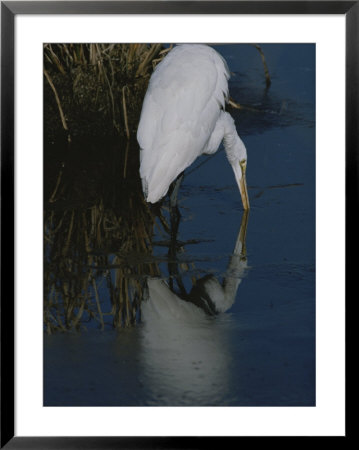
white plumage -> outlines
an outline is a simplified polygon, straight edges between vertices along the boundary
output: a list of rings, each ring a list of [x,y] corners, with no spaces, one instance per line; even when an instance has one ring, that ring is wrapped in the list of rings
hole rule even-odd
[[[173,48],[152,74],[143,104],[137,136],[140,147],[140,173],[144,193],[148,202],[154,203],[158,201],[166,194],[171,183],[203,153],[210,154],[216,152],[223,139],[228,159],[232,166],[241,192],[243,204],[246,210],[249,206],[245,177],[247,155],[246,148],[237,133],[232,117],[224,111],[225,103],[228,98],[228,79],[230,75],[226,62],[219,53],[207,45],[183,44]]]

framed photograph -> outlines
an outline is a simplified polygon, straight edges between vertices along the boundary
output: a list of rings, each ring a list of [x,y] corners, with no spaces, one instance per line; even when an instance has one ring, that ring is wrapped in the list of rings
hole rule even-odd
[[[197,448],[247,437],[349,436],[346,421],[345,351],[346,319],[345,293],[352,275],[346,244],[355,240],[356,219],[346,219],[346,205],[357,204],[358,99],[358,2],[218,1],[6,2],[1,5],[1,448]]]

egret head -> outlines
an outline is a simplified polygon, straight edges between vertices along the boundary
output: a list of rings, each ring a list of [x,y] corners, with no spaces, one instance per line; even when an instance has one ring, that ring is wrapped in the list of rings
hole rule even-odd
[[[229,143],[227,142],[225,137],[225,147],[228,159],[233,169],[235,176],[240,192],[244,209],[247,210],[250,208],[249,201],[246,178],[247,158],[247,153],[246,148],[244,144],[238,135],[233,138],[233,142]]]
[[[244,209],[249,210],[249,200],[246,179],[247,157],[247,151],[245,146],[238,134],[235,125],[234,120],[229,113],[225,112],[220,116],[224,129],[224,133],[223,140],[224,146],[228,160],[232,167],[240,192]]]

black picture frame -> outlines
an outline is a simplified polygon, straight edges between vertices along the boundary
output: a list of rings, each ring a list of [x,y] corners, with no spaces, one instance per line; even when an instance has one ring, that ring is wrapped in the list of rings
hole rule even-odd
[[[14,403],[14,246],[14,50],[15,16],[19,14],[336,14],[345,15],[346,21],[346,227],[346,292],[350,291],[350,284],[354,279],[355,264],[350,264],[350,254],[353,254],[353,244],[357,241],[358,219],[351,213],[358,203],[358,174],[359,122],[358,118],[359,98],[359,1],[175,1],[171,2],[155,1],[5,1],[1,3],[1,423],[1,438],[0,447],[8,449],[25,449],[126,448],[200,448],[211,445],[238,445],[241,438],[213,437],[92,437],[26,437],[14,435],[15,410]],[[345,437],[349,437],[349,424],[347,416]],[[346,340],[348,343],[348,329],[346,325]]]

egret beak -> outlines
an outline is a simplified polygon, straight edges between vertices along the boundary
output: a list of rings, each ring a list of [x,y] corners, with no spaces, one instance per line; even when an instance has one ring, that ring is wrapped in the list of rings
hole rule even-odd
[[[247,192],[246,173],[246,165],[247,165],[246,161],[242,161],[240,164],[241,169],[242,173],[242,177],[239,184],[239,187],[242,200],[243,206],[245,210],[249,210],[250,209],[248,191]]]
[[[236,180],[239,187],[240,192],[244,210],[248,210],[250,209],[248,193],[247,189],[246,176],[246,166],[247,164],[246,160],[242,160],[239,164],[234,164],[232,165],[235,175]]]

